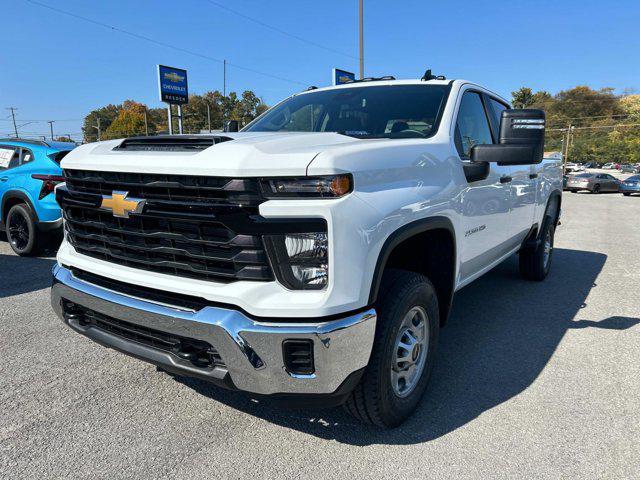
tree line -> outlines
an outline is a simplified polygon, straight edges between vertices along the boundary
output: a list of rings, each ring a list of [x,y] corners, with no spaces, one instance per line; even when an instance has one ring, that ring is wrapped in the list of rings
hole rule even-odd
[[[168,132],[168,117],[167,108],[148,108],[145,104],[131,100],[125,100],[121,105],[110,104],[92,111],[85,116],[82,129],[85,142],[93,142],[103,140],[142,135],[154,135]],[[210,128],[214,130],[222,129],[224,120],[238,120],[241,125],[245,125],[269,108],[253,91],[244,91],[239,97],[234,91],[225,96],[217,90],[207,92],[202,95],[190,95],[188,104],[182,106],[183,122],[183,132],[188,133],[199,133]],[[173,131],[178,132],[177,119],[174,118]]]
[[[530,88],[524,87],[512,93],[512,103],[515,108],[538,108],[545,111],[547,127],[545,138],[545,151],[567,151],[564,144],[568,138],[569,144],[567,155],[568,161],[583,162],[601,162],[636,163],[640,162],[640,95],[634,94],[616,95],[611,87],[595,90],[585,86],[579,86],[568,90],[561,91],[554,95],[546,91],[533,92]],[[567,135],[569,128],[571,133]]]
[[[534,92],[531,88],[523,87],[512,93],[512,103],[515,108],[540,108],[546,111],[547,125],[545,151],[566,151],[564,143],[569,139],[568,157],[570,161],[586,162],[590,161],[603,162],[640,163],[640,94],[616,95],[611,87],[595,90],[587,86],[579,86],[571,89],[560,91],[554,95],[544,90]],[[111,104],[91,111],[84,119],[83,130],[85,142],[98,141],[98,123],[101,140],[148,134],[168,133],[167,108],[149,108],[143,104],[130,99],[118,105]],[[191,95],[188,104],[183,106],[183,129],[185,133],[198,133],[207,129],[222,130],[224,120],[238,120],[241,126],[245,125],[269,108],[253,91],[244,91],[240,96],[233,92],[226,96],[217,90],[198,95]],[[177,131],[177,120],[174,119],[173,131]],[[571,129],[571,134],[567,135],[567,129]]]

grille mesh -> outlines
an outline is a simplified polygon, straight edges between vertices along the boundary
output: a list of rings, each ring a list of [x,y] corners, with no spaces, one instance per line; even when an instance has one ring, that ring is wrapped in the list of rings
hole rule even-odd
[[[261,236],[254,234],[249,228],[245,233],[241,231],[249,217],[258,214],[258,206],[262,200],[257,180],[209,177],[65,170],[66,185],[70,192],[92,195],[99,199],[104,195],[111,195],[113,191],[126,191],[130,197],[143,199],[147,202],[142,213],[125,218],[114,217],[111,212],[102,210],[88,203],[83,205],[62,202],[68,240],[78,252],[99,259],[135,268],[184,277],[227,282],[238,280],[272,280],[273,276],[265,252]]]

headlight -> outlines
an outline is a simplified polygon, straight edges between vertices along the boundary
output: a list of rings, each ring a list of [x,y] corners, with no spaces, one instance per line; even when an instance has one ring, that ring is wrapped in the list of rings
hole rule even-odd
[[[280,198],[284,197],[305,198],[321,198],[325,197],[332,198],[340,197],[351,192],[353,188],[353,183],[351,175],[347,174],[315,177],[286,178],[276,179],[264,179],[261,181],[264,194],[268,198]]]
[[[320,289],[325,288],[328,282],[328,240],[327,233],[319,232],[315,233],[302,233],[265,236],[265,241],[271,253],[272,263],[278,280],[286,287],[292,289]]]

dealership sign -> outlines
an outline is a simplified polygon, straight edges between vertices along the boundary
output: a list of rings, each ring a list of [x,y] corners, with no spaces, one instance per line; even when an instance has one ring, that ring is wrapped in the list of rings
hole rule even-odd
[[[159,89],[161,101],[166,103],[179,105],[188,103],[187,71],[185,70],[161,65],[158,65]]]
[[[355,80],[355,74],[344,70],[334,68],[332,72],[332,81],[333,85],[338,85],[348,83]]]

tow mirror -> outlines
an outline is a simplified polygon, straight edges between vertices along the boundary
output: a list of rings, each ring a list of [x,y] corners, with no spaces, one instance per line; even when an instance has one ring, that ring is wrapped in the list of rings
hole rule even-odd
[[[470,153],[472,162],[485,163],[494,162],[500,165],[519,165],[536,164],[542,161],[544,148],[545,114],[543,110],[529,109],[511,109],[503,111],[501,117],[499,143],[473,146]]]
[[[229,120],[224,122],[224,132],[238,132],[239,130],[239,124],[237,120]]]

